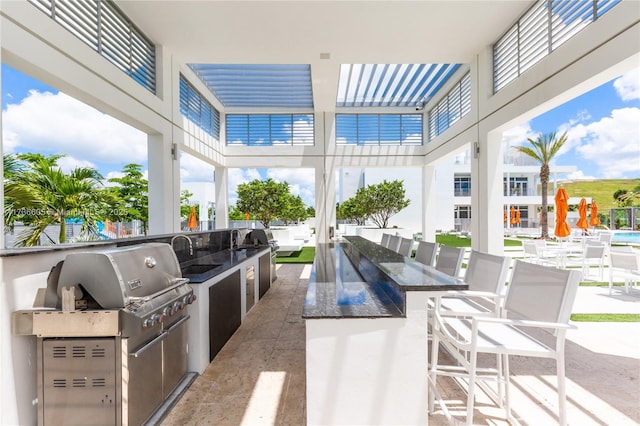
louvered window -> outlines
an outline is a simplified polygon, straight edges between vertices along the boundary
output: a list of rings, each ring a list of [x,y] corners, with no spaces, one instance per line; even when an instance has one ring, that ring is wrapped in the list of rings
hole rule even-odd
[[[220,140],[220,113],[192,86],[181,74],[180,79],[180,110],[181,114],[201,128],[216,139]]]
[[[227,145],[266,146],[291,145],[314,145],[314,121],[313,114],[226,114],[226,137]]]
[[[66,29],[99,53],[117,67],[127,74],[154,94],[156,90],[156,75],[155,46],[120,10],[112,1],[86,0],[28,0],[34,5]]]
[[[341,145],[422,145],[422,114],[336,114],[336,144]]]
[[[510,28],[493,46],[494,84],[494,92],[498,91],[534,65],[577,33],[621,1],[622,0],[545,0],[537,3],[524,14],[515,25]]]
[[[454,123],[470,112],[471,108],[471,96],[470,73],[467,73],[447,94],[429,113],[429,135],[430,139],[434,138],[446,130]]]

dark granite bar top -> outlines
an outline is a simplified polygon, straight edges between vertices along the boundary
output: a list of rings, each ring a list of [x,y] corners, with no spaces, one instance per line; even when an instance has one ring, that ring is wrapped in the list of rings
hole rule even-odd
[[[366,239],[353,236],[338,244],[318,244],[303,312],[304,319],[334,318],[356,318],[403,317],[405,313],[405,297],[407,291],[434,291],[463,290],[469,287],[460,279],[449,276],[430,267],[398,254]]]
[[[180,264],[183,273],[183,277],[189,278],[191,284],[200,284],[232,268],[237,266],[246,260],[268,249],[268,247],[259,247],[255,248],[245,248],[234,250],[227,249],[197,257],[192,260],[184,262]]]
[[[374,317],[401,317],[403,312],[400,306],[386,293],[378,283],[368,283],[359,273],[346,255],[342,246],[333,244],[318,244],[316,248],[316,257],[313,265],[303,311],[303,318],[343,318]]]
[[[462,279],[450,276],[431,267],[404,256],[359,236],[346,236],[345,240],[348,245],[352,260],[364,258],[383,273],[393,280],[402,291],[432,291],[465,290],[469,288]]]

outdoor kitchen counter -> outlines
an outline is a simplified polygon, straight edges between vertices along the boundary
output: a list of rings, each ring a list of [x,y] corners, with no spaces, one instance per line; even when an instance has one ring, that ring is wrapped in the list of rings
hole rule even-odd
[[[238,266],[247,260],[265,251],[265,247],[251,247],[249,248],[242,248],[234,250],[227,249],[213,253],[208,253],[203,255],[197,256],[192,259],[182,262],[180,266],[184,277],[189,279],[191,284],[199,284],[219,275],[228,270]]]
[[[406,293],[418,291],[436,291],[463,290],[469,288],[461,279],[450,276],[390,250],[359,236],[350,236],[338,244],[319,244],[317,249],[303,311],[303,318],[366,318],[404,316],[406,311]]]
[[[428,359],[427,308],[430,297],[452,290],[468,288],[461,280],[448,276],[360,237],[350,236],[340,243],[318,245],[303,311],[306,337],[306,401],[307,425],[373,424],[428,424]]]

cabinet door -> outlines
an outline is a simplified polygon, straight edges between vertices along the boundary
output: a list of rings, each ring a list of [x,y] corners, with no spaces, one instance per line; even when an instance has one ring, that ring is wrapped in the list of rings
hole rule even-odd
[[[163,398],[166,399],[187,372],[187,329],[188,317],[183,317],[177,322],[168,328],[167,332],[167,336],[162,343],[163,347]]]
[[[238,270],[209,288],[209,316],[210,344],[210,361],[214,358],[241,324],[241,300],[240,271]]]
[[[269,253],[261,256],[259,260],[259,298],[261,299],[268,290],[269,290],[271,281],[271,256]]]

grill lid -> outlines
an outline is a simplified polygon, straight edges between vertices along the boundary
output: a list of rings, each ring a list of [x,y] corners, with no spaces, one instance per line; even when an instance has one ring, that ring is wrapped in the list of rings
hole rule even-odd
[[[138,245],[91,252],[72,253],[67,255],[62,266],[58,282],[58,297],[63,287],[81,287],[83,291],[87,293],[104,309],[113,309],[122,308],[132,302],[149,300],[171,289],[188,281],[181,279],[180,267],[175,253],[169,244],[163,243],[148,243]]]

